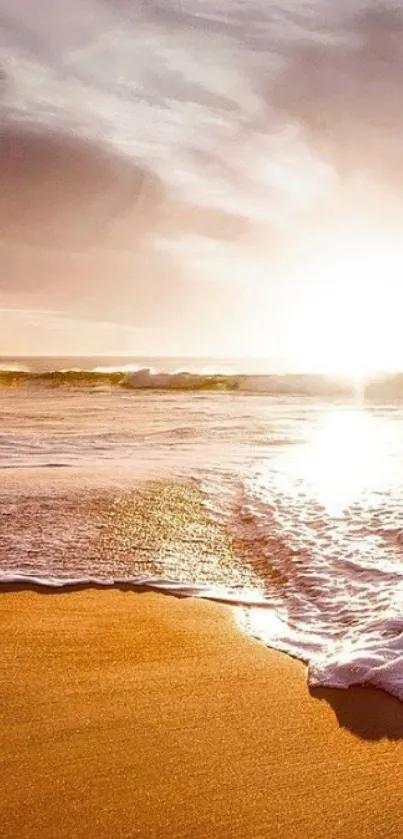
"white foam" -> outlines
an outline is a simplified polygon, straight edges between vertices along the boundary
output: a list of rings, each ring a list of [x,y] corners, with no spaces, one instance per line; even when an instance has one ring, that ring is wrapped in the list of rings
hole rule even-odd
[[[148,576],[138,576],[131,578],[65,577],[45,576],[6,572],[0,574],[0,585],[25,585],[59,589],[75,587],[103,587],[108,588],[124,586],[136,589],[144,588],[165,593],[176,596],[200,598],[239,605],[252,606],[260,606],[269,605],[265,598],[254,591],[233,591],[214,586],[186,584],[175,580]]]
[[[133,363],[126,363],[128,364],[116,365],[96,366],[89,372],[105,374],[124,373],[136,373],[140,371],[145,369],[142,365]],[[152,368],[147,368],[152,375],[154,375],[156,371]]]
[[[22,365],[18,363],[10,362],[0,362],[0,372],[12,373],[13,372],[30,373],[29,367]]]
[[[403,701],[403,617],[399,618],[387,618],[370,624],[357,635],[349,635],[327,653],[316,656],[310,663],[308,674],[310,686],[330,686],[340,688],[347,688],[353,685],[371,686],[383,689]]]
[[[352,404],[342,407],[328,403],[252,398],[241,394],[221,400],[213,396],[200,399],[169,393],[157,398],[120,392],[108,401],[70,393],[68,400],[55,391],[28,399],[11,391],[4,395],[8,410],[0,451],[6,465],[74,462],[81,471],[57,470],[34,469],[30,486],[38,487],[26,502],[26,518],[21,500],[27,488],[28,475],[3,475],[3,492],[14,505],[3,531],[9,542],[0,559],[7,571],[0,579],[3,585],[40,585],[49,587],[130,585],[184,597],[198,597],[245,606],[244,628],[268,645],[306,661],[310,685],[344,687],[357,684],[374,684],[403,699],[403,576],[401,527],[403,511],[403,411],[399,405],[366,410]],[[140,549],[138,557],[120,536],[131,535],[130,509],[124,508],[105,523],[112,541],[102,542],[103,552],[89,551],[88,520],[65,515],[62,492],[111,487],[117,495],[150,476],[196,482],[215,525],[231,538],[235,556],[214,547],[203,553],[203,526],[196,535],[183,528],[158,556]],[[119,567],[139,576],[121,579]],[[42,511],[41,492],[52,496]],[[54,420],[43,429],[43,411]],[[13,529],[13,515],[25,526]],[[56,499],[62,511],[55,522]]]
[[[371,686],[382,689],[403,701],[403,618],[386,618],[373,622],[358,634],[348,630],[338,644],[330,642],[327,649],[324,636],[314,633],[307,625],[305,633],[288,622],[286,614],[274,608],[270,601],[255,591],[233,591],[219,587],[181,583],[175,580],[145,576],[129,578],[66,577],[42,576],[6,572],[0,575],[0,586],[20,585],[69,590],[76,587],[90,587],[117,588],[121,586],[158,592],[172,596],[199,598],[242,607],[241,625],[250,633],[275,649],[287,653],[308,663],[308,682],[311,687],[330,687],[344,689],[354,685]]]

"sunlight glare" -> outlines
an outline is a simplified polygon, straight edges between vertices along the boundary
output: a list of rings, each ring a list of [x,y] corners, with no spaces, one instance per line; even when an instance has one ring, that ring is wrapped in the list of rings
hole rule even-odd
[[[259,639],[268,644],[278,641],[283,638],[289,629],[287,625],[287,617],[282,611],[269,606],[265,607],[258,607],[254,606],[250,607],[241,606],[234,608],[234,615],[237,623],[245,633]]]
[[[326,413],[315,430],[310,441],[293,465],[293,471],[303,476],[304,481],[331,515],[338,515],[353,503],[359,501],[362,494],[380,486],[386,475],[385,443],[381,434],[381,424],[372,414],[364,410],[354,408],[334,410]]]
[[[293,270],[300,275],[303,264],[303,276],[290,325],[291,351],[302,371],[346,375],[354,379],[359,379],[381,370],[394,371],[403,365],[402,349],[400,342],[400,314],[403,303],[403,290],[401,280],[403,273],[403,248],[394,241],[375,239],[371,235],[347,237],[340,232],[339,236],[302,251]]]

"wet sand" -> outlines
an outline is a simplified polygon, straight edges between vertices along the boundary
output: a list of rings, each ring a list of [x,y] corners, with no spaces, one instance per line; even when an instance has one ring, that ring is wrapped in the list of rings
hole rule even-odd
[[[344,837],[391,839],[403,834],[403,704],[376,690],[308,691],[305,666],[242,635],[232,609],[216,604],[124,590],[79,590],[67,593],[48,593],[16,588],[0,592],[0,759],[1,763],[0,822],[3,839],[56,839],[63,836],[78,839],[155,839],[253,839],[300,839]]]

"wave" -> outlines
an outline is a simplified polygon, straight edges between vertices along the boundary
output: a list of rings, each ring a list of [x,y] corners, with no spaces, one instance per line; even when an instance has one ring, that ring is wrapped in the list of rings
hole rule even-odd
[[[118,588],[147,589],[151,591],[159,591],[179,597],[188,597],[201,598],[229,604],[272,608],[270,602],[255,591],[251,592],[226,589],[216,586],[188,584],[167,578],[143,576],[108,579],[93,577],[64,578],[52,576],[45,576],[29,575],[24,573],[4,572],[0,574],[0,587],[13,586],[31,586],[49,589],[67,590],[75,588]]]
[[[386,691],[403,702],[403,618],[387,618],[374,620],[359,639],[343,638],[335,649],[323,650],[322,639],[310,633],[303,636],[275,608],[264,596],[255,592],[233,591],[217,587],[181,583],[175,580],[143,576],[132,578],[101,579],[88,577],[78,578],[62,578],[6,572],[0,575],[0,590],[30,589],[65,592],[91,588],[100,589],[117,588],[136,591],[152,591],[183,598],[189,597],[206,599],[244,608],[244,619],[239,622],[249,633],[273,648],[291,655],[308,664],[308,683],[311,688],[328,687],[343,689],[356,685],[377,687]],[[264,617],[265,633],[261,633],[261,613],[266,613]]]
[[[30,373],[30,368],[26,366],[15,363],[0,363],[0,372],[11,373]]]
[[[353,394],[355,390],[353,386],[347,382],[318,375],[278,375],[199,373],[184,371],[164,373],[156,372],[151,368],[143,368],[135,370],[124,370],[95,368],[91,370],[67,369],[36,373],[17,369],[0,370],[0,387],[13,387],[35,385],[57,388],[63,387],[95,389],[104,387],[140,390],[215,391],[244,392],[306,396],[313,395],[323,395],[346,396]]]

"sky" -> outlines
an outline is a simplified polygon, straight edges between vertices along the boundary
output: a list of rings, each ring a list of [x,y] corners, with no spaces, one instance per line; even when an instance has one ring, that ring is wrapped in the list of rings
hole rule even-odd
[[[403,297],[403,13],[399,2],[358,0],[74,0],[63,6],[47,0],[0,0],[0,354],[117,354],[264,357],[273,369],[344,371],[403,368],[403,342],[400,325]]]

